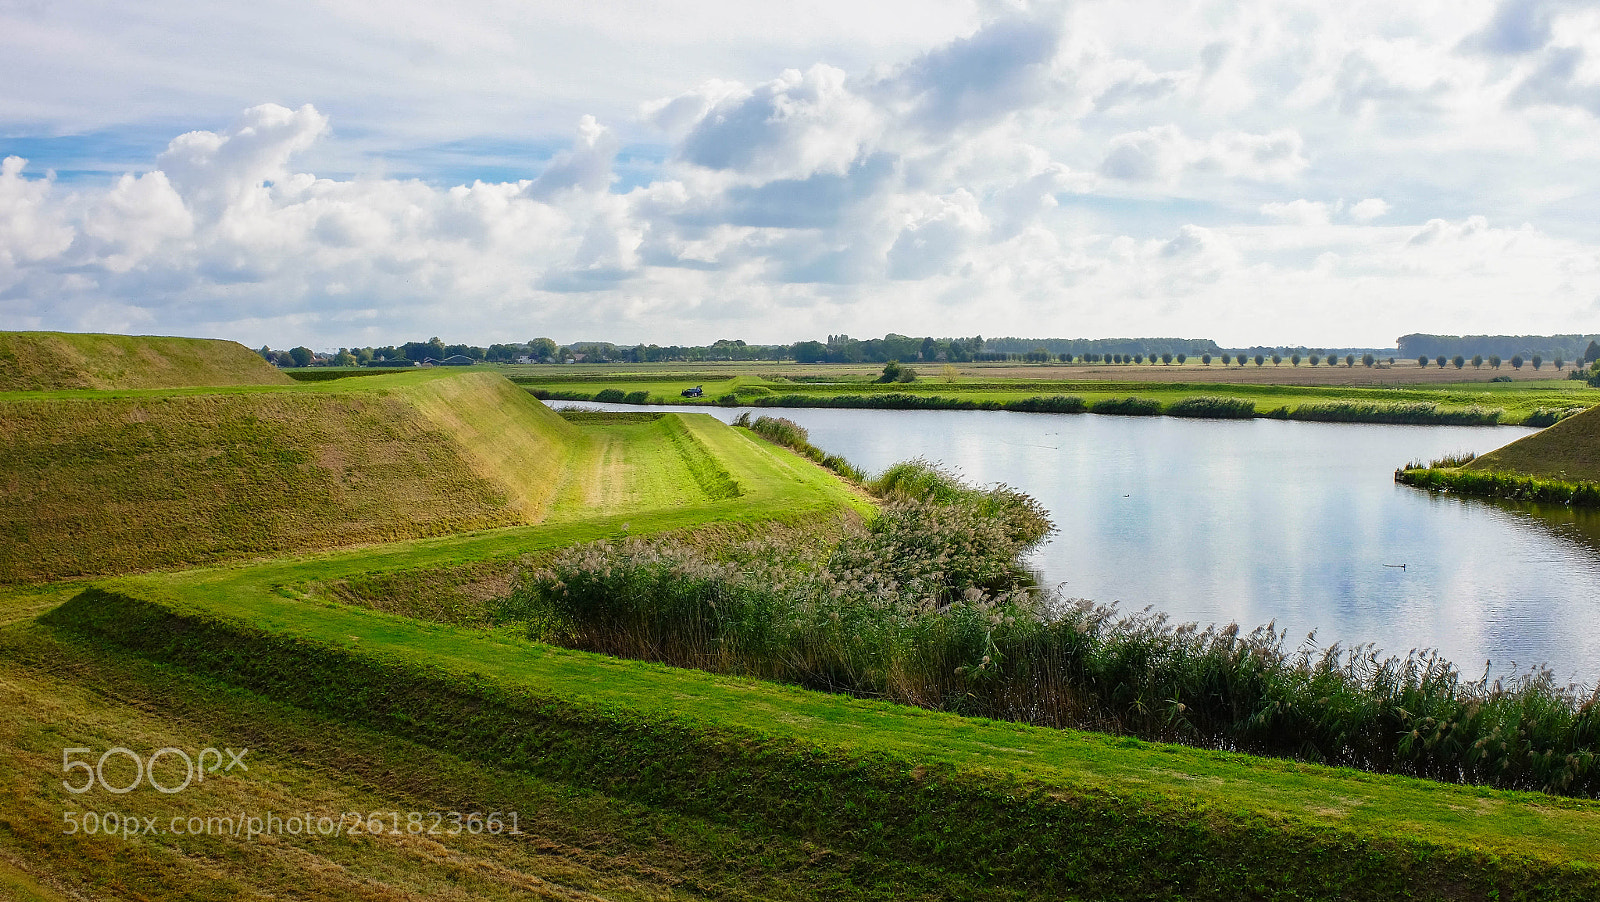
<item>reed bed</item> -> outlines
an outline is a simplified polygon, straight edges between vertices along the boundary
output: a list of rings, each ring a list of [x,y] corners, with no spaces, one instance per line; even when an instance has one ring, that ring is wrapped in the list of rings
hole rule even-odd
[[[1090,406],[1090,411],[1097,414],[1140,416],[1154,416],[1162,413],[1162,405],[1158,400],[1132,397],[1117,399],[1106,399],[1098,401]]]
[[[1541,503],[1591,507],[1600,506],[1600,483],[1567,481],[1488,470],[1455,469],[1437,462],[1433,467],[1418,467],[1414,463],[1396,471],[1394,479],[1397,483],[1439,492]]]
[[[867,482],[867,474],[841,456],[828,453],[809,442],[809,434],[807,430],[787,418],[760,416],[753,421],[747,411],[736,418],[732,425],[749,429],[772,443],[791,449],[848,480],[859,484]]]
[[[1170,416],[1202,418],[1233,418],[1244,419],[1253,418],[1256,414],[1256,406],[1254,401],[1248,399],[1213,396],[1197,396],[1179,400],[1167,406],[1164,413]]]
[[[1459,409],[1448,409],[1431,402],[1380,402],[1335,401],[1302,404],[1289,413],[1289,419],[1323,422],[1350,422],[1392,424],[1442,425],[1497,425],[1505,412],[1503,408],[1487,408],[1477,405]]]
[[[1372,646],[1320,648],[1311,637],[1295,647],[1272,624],[1252,630],[1170,623],[1165,615],[1065,599],[1037,586],[1021,565],[1023,555],[1052,529],[1037,501],[1006,487],[975,490],[922,462],[893,467],[870,486],[885,497],[882,514],[868,523],[843,526],[831,549],[769,537],[712,548],[661,541],[602,542],[567,549],[542,568],[523,573],[499,608],[498,619],[527,622],[530,637],[603,653],[774,680],[965,714],[1054,727],[1073,727],[1448,781],[1593,797],[1600,793],[1600,773],[1595,766],[1600,697],[1584,687],[1558,685],[1548,670],[1536,669],[1505,679],[1466,679],[1455,665],[1426,650],[1385,658]]]

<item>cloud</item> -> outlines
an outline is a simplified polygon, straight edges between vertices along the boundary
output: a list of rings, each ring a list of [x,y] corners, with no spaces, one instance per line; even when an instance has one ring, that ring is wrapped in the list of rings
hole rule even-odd
[[[580,121],[574,148],[556,157],[526,190],[527,197],[546,200],[563,191],[574,190],[593,193],[606,191],[615,179],[612,169],[614,160],[620,145],[618,139],[590,115],[584,115]]]
[[[879,124],[877,109],[847,88],[845,72],[820,63],[803,72],[788,69],[780,77],[748,91],[728,94],[714,104],[707,97],[704,108],[680,146],[680,159],[709,169],[737,171],[767,178],[779,177],[802,178],[818,172],[843,173],[859,157]]]
[[[214,215],[226,207],[240,203],[246,194],[260,190],[264,182],[284,178],[289,158],[309,147],[327,131],[328,119],[308,104],[294,110],[270,103],[248,108],[233,127],[222,132],[196,131],[178,136],[156,160],[156,165],[190,209]]]
[[[888,274],[891,279],[924,279],[955,266],[966,249],[978,241],[988,229],[988,224],[979,209],[976,198],[965,190],[947,196],[926,199],[922,207],[902,229],[887,253]]]
[[[1204,143],[1190,138],[1176,125],[1163,125],[1114,137],[1100,167],[1101,175],[1129,182],[1173,182],[1188,173],[1210,173],[1258,181],[1285,181],[1291,179],[1308,165],[1300,136],[1292,130],[1281,130],[1267,134],[1236,132],[1219,134]]]
[[[1365,223],[1385,216],[1390,211],[1390,205],[1381,198],[1367,198],[1350,207],[1349,214],[1355,221]]]
[[[1568,5],[1564,0],[1502,0],[1485,26],[1462,41],[1462,49],[1501,55],[1516,55],[1542,49],[1552,37],[1552,25],[1557,12]]]
[[[236,122],[153,114],[131,102],[119,115],[142,130],[82,136],[37,115],[33,89],[0,97],[4,133],[0,169],[0,315],[7,324],[219,334],[261,344],[344,344],[448,333],[479,342],[540,334],[699,342],[707,333],[775,341],[840,331],[1212,334],[1221,340],[1377,343],[1397,333],[1395,310],[1433,311],[1437,331],[1573,330],[1566,317],[1600,295],[1600,231],[1585,200],[1600,192],[1600,51],[1593,8],[1574,3],[1441,6],[1193,3],[923,5],[929,16],[832,5],[840,38],[780,54],[707,44],[776,13],[732,4],[672,30],[671,53],[641,54],[614,74],[582,56],[614,61],[616,52],[532,11],[514,29],[472,3],[446,18],[402,0],[402,8],[436,23],[402,79],[416,103],[385,86],[350,93],[301,79],[312,105],[255,104],[283,87],[232,100]],[[480,54],[507,72],[490,93],[429,62]],[[643,28],[612,10],[583,7],[570,16],[623,32]],[[897,16],[914,40],[861,35],[862,22]],[[17,34],[46,35],[5,11],[0,48],[19,50]],[[552,75],[540,53],[578,62]],[[153,95],[163,80],[127,71]],[[551,29],[575,46],[552,47]]]
[[[1590,64],[1586,51],[1580,46],[1552,48],[1543,54],[1536,67],[1512,92],[1507,101],[1514,106],[1564,106],[1582,109],[1596,116],[1600,116],[1600,67]]]
[[[1277,220],[1304,226],[1325,225],[1329,222],[1330,214],[1328,204],[1300,199],[1288,203],[1274,202],[1262,205],[1260,211],[1264,215]]]
[[[9,156],[0,161],[0,263],[7,269],[60,254],[70,248],[75,231],[63,221],[59,211],[49,205],[54,179],[27,180],[22,174],[27,162],[21,157]]]
[[[909,123],[928,131],[944,133],[963,127],[990,123],[1015,111],[1032,107],[1057,93],[1061,83],[1051,67],[1064,33],[1064,18],[1052,4],[1035,10],[1007,12],[990,20],[975,33],[928,52],[900,68],[877,89],[905,107]]]

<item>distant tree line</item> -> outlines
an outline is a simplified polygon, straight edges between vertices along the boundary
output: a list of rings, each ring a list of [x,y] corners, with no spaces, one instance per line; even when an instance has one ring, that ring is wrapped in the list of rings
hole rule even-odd
[[[1045,353],[1058,360],[1061,354],[1070,354],[1074,359],[1092,355],[1091,359],[1102,359],[1118,355],[1130,357],[1137,354],[1153,360],[1163,354],[1197,357],[1203,354],[1219,354],[1222,350],[1215,341],[1208,339],[1156,338],[1066,339],[1028,339],[1012,337],[989,338],[982,347],[985,352],[1006,355],[1020,355]]]
[[[282,351],[263,346],[258,353],[268,361],[282,367],[402,365],[458,357],[490,363],[620,363],[762,361],[811,363],[949,363],[986,362],[1117,364],[1182,364],[1193,358],[1208,366],[1216,359],[1227,365],[1254,363],[1329,365],[1395,359],[1439,361],[1439,365],[1498,367],[1503,358],[1518,368],[1527,360],[1537,368],[1547,360],[1561,367],[1568,361],[1590,363],[1600,359],[1600,336],[1401,336],[1399,355],[1374,349],[1264,346],[1226,350],[1210,339],[1157,338],[1053,339],[912,336],[890,333],[881,338],[858,339],[842,334],[785,344],[749,344],[742,340],[720,339],[708,345],[621,344],[584,340],[562,345],[547,337],[492,345],[446,344],[438,337],[396,345],[342,348],[335,352],[314,352],[304,346]]]
[[[1425,358],[1436,359],[1442,357],[1452,361],[1457,355],[1470,360],[1474,356],[1487,358],[1492,356],[1507,359],[1517,355],[1529,361],[1536,355],[1548,360],[1579,361],[1590,363],[1600,357],[1600,335],[1480,335],[1458,336],[1415,333],[1401,336],[1396,340],[1400,357],[1414,359]]]

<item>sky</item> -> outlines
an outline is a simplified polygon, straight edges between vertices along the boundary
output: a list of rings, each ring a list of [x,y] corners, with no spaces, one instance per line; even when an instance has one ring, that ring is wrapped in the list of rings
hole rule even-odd
[[[0,0],[0,328],[220,336],[255,346],[356,347],[428,338],[483,344],[534,339],[705,344],[720,338],[783,344],[832,334],[1063,337],[1182,336],[1245,345],[1390,346],[1401,333],[1600,333],[1600,3],[1562,0],[971,2],[967,0],[613,2],[262,0],[248,4]]]

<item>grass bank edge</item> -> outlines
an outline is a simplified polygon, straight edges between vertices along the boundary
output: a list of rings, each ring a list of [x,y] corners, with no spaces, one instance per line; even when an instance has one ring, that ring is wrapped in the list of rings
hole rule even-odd
[[[1009,398],[974,396],[959,390],[941,394],[913,394],[904,392],[854,393],[793,392],[761,396],[724,395],[709,402],[699,402],[704,406],[771,408],[827,408],[899,410],[977,410],[1072,414],[1081,413],[1221,419],[1263,418],[1317,422],[1419,425],[1491,426],[1502,425],[1547,426],[1584,409],[1589,400],[1534,405],[1508,413],[1507,407],[1433,400],[1288,399],[1294,402],[1261,409],[1254,398],[1218,392],[1229,386],[1205,386],[1211,393],[1177,396],[1165,401],[1138,390],[1124,396],[1122,390],[1078,395],[1028,395]],[[636,397],[641,391],[625,397],[600,396],[607,393],[535,388],[528,390],[541,400],[644,404],[694,403],[666,396]]]
[[[1477,471],[1458,468],[1429,466],[1425,467],[1405,467],[1395,470],[1396,483],[1432,491],[1478,497],[1592,508],[1600,506],[1600,483],[1563,481],[1536,476],[1487,470]]]
[[[741,737],[737,742],[779,740],[914,768],[932,766],[969,778],[1029,785],[1029,792],[1099,795],[1207,813],[1205,818],[1270,827],[1305,840],[1312,835],[1340,843],[1419,843],[1418,856],[1483,855],[1573,868],[1585,880],[1598,880],[1593,849],[1600,840],[1600,803],[1462,787],[1087,734],[968,719],[766,684],[534,645],[496,634],[434,625],[265,591],[245,597],[131,577],[92,588],[46,617],[47,621],[183,666],[205,668],[221,679],[254,679],[256,691],[302,695],[302,705],[339,708],[356,694],[366,699],[345,714],[386,711],[388,688],[432,679],[485,692],[533,693],[558,706],[597,712],[619,723],[670,724],[669,732]],[[429,719],[465,703],[457,696],[431,713],[402,716],[390,728],[441,730]],[[330,674],[373,669],[373,678],[353,682]]]

